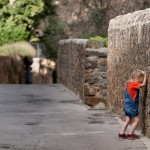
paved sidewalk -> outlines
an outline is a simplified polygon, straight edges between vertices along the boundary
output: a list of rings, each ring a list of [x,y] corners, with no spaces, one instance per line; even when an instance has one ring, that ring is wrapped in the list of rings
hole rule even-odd
[[[139,140],[124,140],[118,139],[117,134],[120,129],[121,125],[118,121],[121,121],[116,118],[107,110],[88,110],[86,106],[79,100],[79,98],[66,88],[63,86],[58,84],[56,85],[0,85],[0,149],[4,150],[8,149],[13,150],[147,150],[149,146],[143,143],[150,143],[150,140],[146,138],[143,138]]]

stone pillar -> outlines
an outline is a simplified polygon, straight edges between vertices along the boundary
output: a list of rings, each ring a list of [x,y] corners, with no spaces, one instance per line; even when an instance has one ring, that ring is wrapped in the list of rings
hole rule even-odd
[[[63,84],[72,90],[75,94],[79,95],[82,100],[84,100],[84,93],[83,89],[84,77],[84,69],[85,53],[86,45],[88,40],[86,39],[70,39],[66,40],[62,40],[59,42],[59,46],[57,64],[58,73],[57,76],[58,82]]]

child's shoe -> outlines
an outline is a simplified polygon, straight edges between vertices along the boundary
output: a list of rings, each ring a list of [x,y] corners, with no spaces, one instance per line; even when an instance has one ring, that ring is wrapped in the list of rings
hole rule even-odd
[[[139,139],[140,139],[140,136],[135,134],[128,134],[128,139],[132,140]]]
[[[125,134],[118,134],[118,137],[122,139],[127,139],[129,137]]]

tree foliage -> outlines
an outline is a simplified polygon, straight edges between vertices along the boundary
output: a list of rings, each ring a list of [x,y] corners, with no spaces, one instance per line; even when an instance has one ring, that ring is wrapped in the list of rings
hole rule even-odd
[[[28,40],[33,36],[33,32],[32,32],[38,23],[39,20],[44,17],[47,16],[54,14],[55,14],[55,10],[53,5],[52,4],[52,0],[15,0],[13,4],[11,4],[10,5],[9,0],[0,0],[0,19],[1,17],[0,24],[0,45],[2,45],[6,43],[10,43],[18,41],[27,40]],[[48,8],[49,6],[49,10]]]
[[[91,40],[95,40],[100,41],[104,43],[104,47],[107,47],[108,45],[108,38],[106,37],[96,36],[94,37],[90,37]]]
[[[47,56],[45,57],[56,59],[57,57],[58,41],[61,39],[69,38],[65,35],[64,28],[64,26],[59,20],[57,16],[54,17],[53,15],[52,17],[47,18],[49,19],[49,22],[51,22],[45,32],[43,37],[41,39],[42,42],[45,43],[47,50]]]

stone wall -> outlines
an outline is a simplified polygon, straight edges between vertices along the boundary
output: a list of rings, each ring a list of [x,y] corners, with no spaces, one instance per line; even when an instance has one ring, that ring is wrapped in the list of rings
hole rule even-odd
[[[55,62],[49,59],[41,58],[33,58],[33,62],[31,66],[32,68],[32,83],[35,84],[49,84],[53,83],[53,73],[55,69],[56,65],[55,67]]]
[[[25,84],[25,68],[24,57],[16,56],[0,56],[0,84]],[[33,58],[33,63],[31,67],[31,73],[32,79],[31,79],[33,84],[49,84],[53,83],[53,73],[55,69],[55,62],[51,60],[42,58]]]
[[[24,65],[22,57],[16,56],[0,56],[0,84],[11,84],[15,83],[17,84],[24,83]]]
[[[86,104],[93,105],[97,104],[100,102],[102,102],[106,104],[107,88],[107,79],[106,75],[107,67],[107,49],[105,48],[93,49],[95,48],[87,48],[85,52],[86,57],[85,58],[85,66],[84,83],[84,92],[85,100]]]
[[[107,56],[107,49],[103,47],[103,43],[101,42],[84,39],[70,39],[66,40],[61,40],[59,44],[58,59],[57,65],[58,71],[58,82],[64,84],[78,95],[79,95],[84,102],[89,105],[94,105],[100,102],[101,101],[105,102],[106,92],[106,68],[107,60],[106,62]]]
[[[109,35],[109,40],[108,45],[109,49],[108,58],[108,101],[109,107],[121,116],[122,116],[123,109],[123,100],[125,88],[125,83],[129,78],[130,75],[133,70],[137,69],[141,69],[145,71],[146,71],[148,75],[150,72],[150,18],[149,20],[150,14],[150,9],[146,9],[146,10],[137,11],[133,13],[130,13],[126,15],[119,16],[111,20],[110,22],[108,31]],[[141,127],[144,133],[146,133],[149,137],[150,135],[150,83],[148,80],[148,83],[146,87],[141,90],[140,95],[140,105]]]
[[[86,47],[86,44],[88,40],[84,39],[73,39],[75,40],[70,39],[68,40],[61,40],[59,44],[60,46],[58,52],[58,65],[57,63],[58,71],[58,82],[62,83],[68,87],[83,99],[84,97],[83,92],[84,74],[84,54],[85,56],[84,52]]]

